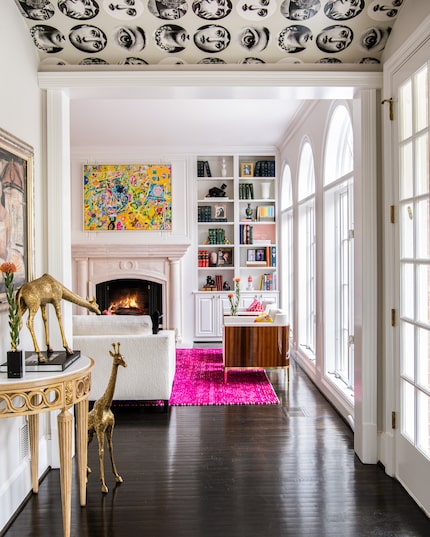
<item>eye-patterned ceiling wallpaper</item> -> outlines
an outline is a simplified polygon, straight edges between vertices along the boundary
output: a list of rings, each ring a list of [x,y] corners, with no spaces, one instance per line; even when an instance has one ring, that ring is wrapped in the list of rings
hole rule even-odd
[[[34,43],[40,53],[41,65],[136,64],[158,64],[335,63],[378,63],[403,0],[148,0],[14,0],[25,20]]]

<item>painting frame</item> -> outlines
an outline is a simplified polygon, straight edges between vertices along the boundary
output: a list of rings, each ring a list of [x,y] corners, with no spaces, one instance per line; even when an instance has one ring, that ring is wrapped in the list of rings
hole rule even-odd
[[[34,150],[32,146],[0,127],[0,263],[11,262],[18,268],[14,275],[14,285],[17,289],[24,283],[33,279],[33,271],[34,256],[33,252],[34,232],[33,218],[34,180]],[[0,311],[7,310],[6,292],[3,279],[0,280]]]
[[[247,262],[255,262],[256,258],[255,253],[255,249],[247,249]]]
[[[240,165],[240,176],[243,177],[253,177],[254,175],[254,163],[252,162],[241,162]]]
[[[104,163],[100,164],[83,164],[83,231],[172,231],[172,165],[168,163]]]
[[[229,267],[233,266],[233,249],[231,248],[220,248],[218,251],[218,257],[217,266],[220,267]]]
[[[215,221],[226,221],[227,219],[227,208],[225,204],[217,204],[215,205],[214,206],[214,211],[212,219]]]

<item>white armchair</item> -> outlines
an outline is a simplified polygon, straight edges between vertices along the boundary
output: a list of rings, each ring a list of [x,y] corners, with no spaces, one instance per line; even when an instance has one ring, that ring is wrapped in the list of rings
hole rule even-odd
[[[152,321],[150,316],[76,315],[73,318],[73,348],[94,359],[95,363],[92,373],[90,400],[97,400],[104,392],[107,387],[112,367],[112,360],[109,354],[113,343],[121,342],[121,352],[127,364],[127,368],[119,368],[114,397],[114,401],[163,400],[166,407],[171,394],[176,366],[176,351],[175,332],[170,330],[163,330],[156,334],[152,334]]]

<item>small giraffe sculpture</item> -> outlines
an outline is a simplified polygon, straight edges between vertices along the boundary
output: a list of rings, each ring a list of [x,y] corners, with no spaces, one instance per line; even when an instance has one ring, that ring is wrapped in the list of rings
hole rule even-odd
[[[110,351],[109,352],[113,359],[112,369],[108,385],[103,395],[95,402],[93,407],[88,416],[88,445],[92,440],[95,433],[97,436],[99,453],[100,479],[102,483],[102,492],[107,494],[108,488],[105,483],[104,464],[104,445],[105,435],[107,440],[113,474],[117,483],[122,483],[123,479],[118,473],[114,459],[112,438],[115,421],[114,415],[111,408],[116,383],[118,366],[128,367],[120,351],[120,342],[112,344],[114,352]],[[90,467],[87,472],[91,472]]]
[[[46,358],[41,352],[35,335],[33,326],[34,318],[39,308],[41,309],[42,317],[44,325],[46,345],[48,354],[53,352],[49,342],[49,338],[46,309],[46,305],[50,303],[54,306],[60,329],[63,345],[67,354],[71,355],[73,352],[68,345],[65,336],[62,322],[61,303],[61,298],[83,307],[99,315],[101,314],[95,298],[89,301],[82,298],[66,288],[58,281],[48,274],[44,274],[43,276],[30,282],[24,283],[17,292],[16,298],[18,307],[19,325],[20,330],[22,326],[22,317],[28,308],[28,318],[26,324],[32,337],[35,351],[37,353],[39,363],[46,362]]]

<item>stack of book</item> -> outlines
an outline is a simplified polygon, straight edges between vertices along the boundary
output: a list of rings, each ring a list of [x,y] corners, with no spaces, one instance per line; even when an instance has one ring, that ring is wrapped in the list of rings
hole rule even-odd
[[[260,289],[261,290],[270,291],[275,290],[274,274],[270,273],[266,273],[262,275],[261,274]]]
[[[225,244],[225,230],[221,228],[210,228],[208,231],[208,244],[213,245]]]
[[[240,183],[239,186],[239,199],[254,199],[254,188],[252,183]]]
[[[274,221],[275,219],[275,210],[273,205],[265,205],[263,206],[259,206],[257,209],[257,220],[260,221]]]
[[[273,160],[261,160],[256,162],[254,170],[254,176],[257,177],[275,177],[275,161]]]
[[[253,244],[253,226],[248,224],[242,224],[239,229],[240,235],[240,244]]]
[[[208,250],[199,249],[198,252],[198,267],[208,267],[209,265],[209,254]]]
[[[212,206],[200,206],[199,204],[198,209],[198,222],[211,222],[212,220]]]
[[[198,160],[197,163],[197,176],[200,177],[204,177],[206,173],[207,178],[208,177],[212,177],[211,171],[210,168],[209,163],[208,161]]]

